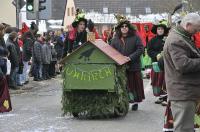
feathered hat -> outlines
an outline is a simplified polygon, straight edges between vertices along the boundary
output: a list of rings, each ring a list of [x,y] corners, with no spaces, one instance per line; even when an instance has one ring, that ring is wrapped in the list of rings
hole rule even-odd
[[[85,14],[83,13],[84,12],[79,9],[77,9],[76,12],[75,20],[72,22],[72,26],[75,28],[78,26],[79,22],[84,21],[86,26],[87,26],[87,19],[85,19]]]
[[[125,16],[118,14],[114,14],[115,18],[117,19],[117,23],[115,27],[115,29],[120,29],[123,24],[128,24],[126,25],[130,28],[128,29],[136,30],[136,26],[135,28],[126,17],[127,16]]]
[[[169,31],[170,28],[167,27],[168,23],[166,20],[161,20],[161,22],[160,20],[158,24],[154,24],[151,31],[152,33],[157,34],[157,28],[159,27],[163,27],[164,29],[164,35],[167,35]]]

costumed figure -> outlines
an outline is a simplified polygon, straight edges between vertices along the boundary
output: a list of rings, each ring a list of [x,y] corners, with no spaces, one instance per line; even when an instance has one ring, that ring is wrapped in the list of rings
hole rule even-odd
[[[137,35],[135,27],[126,19],[126,17],[119,15],[115,15],[117,19],[118,23],[116,27],[116,35],[113,39],[111,43],[112,48],[113,47],[126,57],[126,58],[131,61],[128,63],[128,67],[126,71],[127,81],[127,88],[129,96],[129,103],[133,104],[132,106],[132,110],[138,110],[138,103],[143,101],[145,99],[143,83],[141,71],[141,66],[140,57],[143,53],[144,51],[144,47],[140,37]]]
[[[66,56],[66,55],[71,53],[72,51],[76,49],[87,41],[87,34],[86,30],[87,24],[87,19],[85,19],[85,14],[81,11],[78,9],[76,11],[76,17],[72,24],[72,25],[74,29],[71,31],[70,31],[68,36],[66,45],[64,47],[64,56]]]
[[[4,38],[4,25],[2,24],[0,24],[0,113],[7,112],[11,111],[12,109],[11,103],[10,96],[8,88],[8,84],[6,79],[7,67],[7,61],[8,51],[6,47],[5,42],[3,36]]]
[[[164,71],[160,71],[155,68],[157,66],[158,62],[162,55],[163,48],[165,41],[166,36],[168,33],[169,29],[167,26],[167,21],[163,20],[158,23],[158,24],[153,26],[152,31],[152,33],[156,34],[156,36],[150,40],[148,44],[147,45],[147,52],[149,56],[150,56],[153,63],[152,62],[153,67],[151,73],[151,84],[153,88],[153,92],[154,96],[158,97],[158,100],[155,101],[156,104],[158,104],[162,103],[162,105],[166,105],[167,97],[164,78]]]

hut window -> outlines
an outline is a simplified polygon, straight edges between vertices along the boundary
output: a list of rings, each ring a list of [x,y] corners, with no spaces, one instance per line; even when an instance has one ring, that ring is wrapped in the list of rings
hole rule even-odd
[[[108,8],[106,7],[103,8],[103,13],[108,13]]]
[[[74,7],[71,8],[72,16],[76,15],[75,14]]]
[[[151,8],[150,7],[146,7],[145,10],[146,14],[150,14],[151,12]]]
[[[67,11],[68,16],[70,16],[70,8],[68,8]]]
[[[130,7],[126,7],[126,14],[131,14],[131,8]]]

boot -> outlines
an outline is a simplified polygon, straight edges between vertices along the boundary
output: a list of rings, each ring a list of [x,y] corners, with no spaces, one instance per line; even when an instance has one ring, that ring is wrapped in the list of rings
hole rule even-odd
[[[155,102],[155,104],[160,104],[164,101],[163,100],[162,98],[158,98]]]
[[[138,104],[134,104],[133,106],[132,104],[132,111],[137,111],[138,109]]]

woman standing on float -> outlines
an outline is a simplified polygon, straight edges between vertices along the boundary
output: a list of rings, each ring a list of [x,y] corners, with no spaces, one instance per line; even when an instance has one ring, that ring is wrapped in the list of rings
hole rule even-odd
[[[87,19],[83,18],[86,16],[78,9],[77,10],[76,17],[73,23],[72,22],[73,29],[74,30],[70,31],[68,37],[64,46],[64,56],[65,56],[69,53],[70,53],[74,50],[78,48],[80,45],[84,44],[87,40],[87,34],[86,30],[87,24]]]
[[[164,19],[163,21],[160,21],[158,25],[154,25],[152,29],[152,33],[156,34],[156,36],[150,40],[148,44],[147,45],[147,52],[150,57],[151,57],[153,63],[154,62],[158,62],[160,57],[161,57],[161,53],[163,50],[163,48],[165,41],[164,39],[165,37],[168,33],[167,23]],[[158,100],[155,101],[156,105],[157,104],[163,103],[163,105],[166,105],[166,93],[163,89],[165,86],[164,77],[164,73],[163,71],[159,72],[155,72],[152,68],[151,77],[151,84],[153,88],[153,92],[154,96],[158,97]]]
[[[113,39],[111,43],[112,48],[113,47],[126,57],[129,61],[127,71],[126,69],[127,77],[127,88],[129,96],[129,103],[132,103],[132,110],[138,110],[138,103],[143,101],[142,100],[145,98],[144,93],[143,81],[142,79],[141,70],[140,57],[143,53],[144,48],[142,42],[140,38],[136,33],[136,31],[132,24],[124,17],[122,16],[118,16],[118,23],[116,27],[116,35]]]

